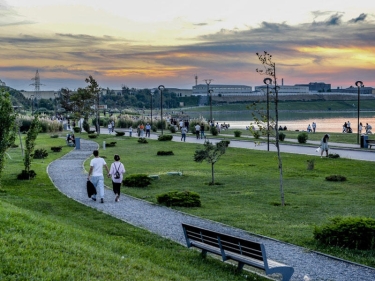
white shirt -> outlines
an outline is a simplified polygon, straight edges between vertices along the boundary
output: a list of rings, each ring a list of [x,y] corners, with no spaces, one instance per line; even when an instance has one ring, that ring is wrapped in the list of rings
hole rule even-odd
[[[200,131],[200,125],[197,124],[195,127],[196,132],[197,131]]]
[[[90,175],[95,176],[103,176],[103,166],[107,164],[106,163],[104,159],[100,157],[94,157],[90,162],[90,167],[93,167],[92,174]]]

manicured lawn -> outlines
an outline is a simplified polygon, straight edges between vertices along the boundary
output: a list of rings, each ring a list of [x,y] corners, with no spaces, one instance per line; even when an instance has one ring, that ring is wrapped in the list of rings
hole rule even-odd
[[[63,151],[59,153],[50,152],[47,159],[33,161],[32,168],[37,174],[35,179],[28,181],[18,181],[16,177],[24,167],[20,148],[9,149],[5,168],[1,178],[0,201],[0,280],[99,280],[224,280],[267,280],[262,277],[247,273],[239,274],[235,272],[235,267],[227,265],[215,259],[201,259],[199,253],[141,229],[139,229],[112,217],[82,205],[64,196],[54,187],[46,173],[47,164],[68,152],[71,148],[65,147],[65,138],[53,139],[46,134],[40,134],[36,142],[36,148],[45,148],[49,152],[51,146],[64,146]],[[108,150],[108,155],[112,155],[114,151]]]
[[[117,147],[102,150],[101,154],[107,157],[110,164],[115,153],[120,153],[128,174],[144,173],[160,175],[160,180],[155,180],[149,188],[123,188],[121,192],[156,203],[156,195],[175,190],[180,191],[189,190],[201,194],[202,208],[175,208],[184,212],[214,220],[259,234],[264,235],[368,265],[375,266],[375,251],[349,251],[333,247],[326,247],[316,244],[313,238],[313,227],[327,222],[331,216],[361,216],[375,218],[374,208],[375,202],[375,188],[373,184],[373,174],[375,163],[358,161],[347,159],[329,159],[300,155],[282,154],[283,164],[283,184],[287,206],[283,207],[279,206],[280,201],[278,164],[276,153],[230,148],[215,165],[215,179],[221,185],[209,186],[211,167],[206,163],[195,163],[192,156],[199,145],[176,142],[162,142],[150,140],[148,144],[138,144],[136,138],[100,136],[99,143],[104,139],[108,141],[117,141]],[[327,182],[324,177],[333,174],[345,175],[348,180],[344,182]],[[158,150],[172,150],[175,156],[156,156]],[[310,158],[315,160],[315,170],[307,170],[307,162]],[[183,176],[168,176],[166,173],[172,171],[183,171]],[[89,163],[87,160],[84,167],[88,168]]]

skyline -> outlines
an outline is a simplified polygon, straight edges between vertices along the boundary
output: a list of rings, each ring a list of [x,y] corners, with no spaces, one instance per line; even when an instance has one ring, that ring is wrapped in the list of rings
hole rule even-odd
[[[198,75],[198,84],[204,83],[204,79],[213,79],[212,84],[240,84],[254,87],[263,84],[263,78],[255,70],[262,67],[255,53],[266,51],[272,55],[277,68],[278,84],[284,79],[284,85],[305,84],[312,82],[321,82],[332,84],[332,88],[354,86],[355,81],[360,80],[367,86],[375,87],[375,4],[365,0],[359,0],[352,4],[339,1],[326,1],[302,2],[269,0],[263,5],[247,0],[234,0],[232,6],[218,3],[211,0],[178,2],[167,0],[157,2],[145,0],[131,1],[63,0],[46,1],[42,0],[0,0],[0,41],[3,49],[0,55],[0,79],[9,86],[21,90],[32,91],[35,72],[39,70],[42,85],[40,90],[56,90],[66,87],[73,89],[86,86],[85,78],[92,74],[102,88],[120,89],[122,85],[137,88],[154,88],[161,84],[169,88],[191,88],[195,83],[194,75]]]

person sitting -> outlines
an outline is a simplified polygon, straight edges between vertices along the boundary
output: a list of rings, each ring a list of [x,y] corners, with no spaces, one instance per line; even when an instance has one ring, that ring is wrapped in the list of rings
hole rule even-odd
[[[282,131],[283,129],[284,128],[280,125],[279,127],[279,131]]]
[[[285,131],[287,131],[287,127],[285,125],[283,129]]]
[[[371,132],[372,129],[372,126],[367,123],[366,122],[365,131],[366,129],[366,134],[372,134],[372,130]]]
[[[72,138],[70,134],[67,134],[67,136],[66,141],[68,146],[73,146],[74,144],[72,140]]]

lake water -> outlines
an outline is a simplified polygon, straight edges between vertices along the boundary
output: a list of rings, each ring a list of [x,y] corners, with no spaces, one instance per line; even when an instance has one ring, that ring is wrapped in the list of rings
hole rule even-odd
[[[279,123],[282,127],[286,126],[288,130],[295,130],[306,131],[308,125],[314,122],[317,124],[317,131],[324,132],[342,132],[342,127],[345,122],[350,121],[353,133],[357,133],[357,111],[337,112],[324,111],[310,112],[301,112],[285,111],[279,113]],[[229,123],[231,128],[245,129],[251,122],[255,122],[251,113],[248,109],[247,111],[227,111],[213,112],[213,117],[215,122],[224,123]],[[369,123],[375,129],[375,111],[367,111],[365,112],[360,112],[360,121],[364,127],[366,123]],[[205,117],[208,121],[210,113],[208,112],[200,112],[200,115]],[[192,114],[191,117],[193,118],[200,117]],[[363,128],[362,132],[364,132],[364,128]]]

